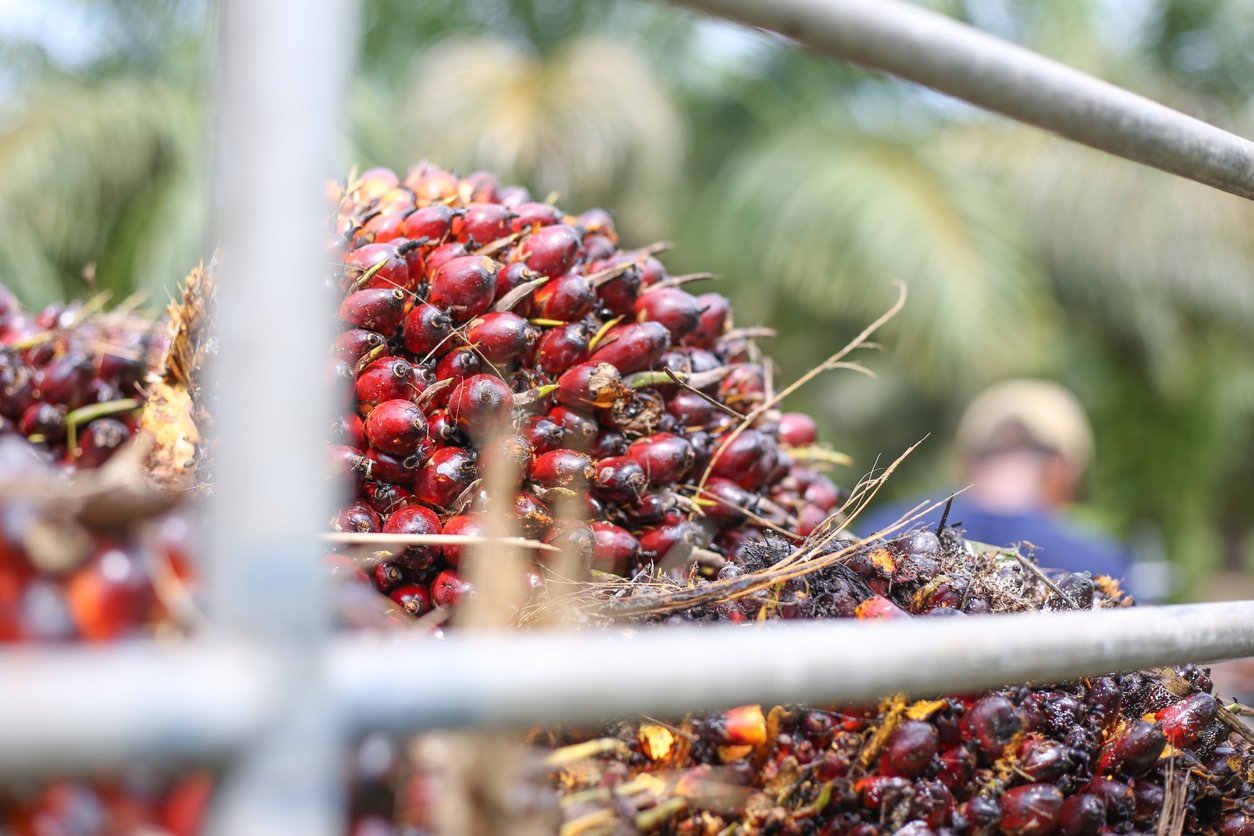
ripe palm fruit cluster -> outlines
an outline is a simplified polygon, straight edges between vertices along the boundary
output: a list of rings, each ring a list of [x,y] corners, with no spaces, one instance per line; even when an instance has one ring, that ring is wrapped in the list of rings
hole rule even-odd
[[[344,409],[327,452],[334,468],[351,483],[352,500],[331,523],[338,532],[404,535],[476,535],[483,532],[484,483],[489,463],[502,460],[515,470],[512,520],[523,537],[575,550],[586,569],[625,575],[649,564],[684,574],[695,559],[727,560],[743,542],[770,527],[806,533],[834,512],[842,493],[827,477],[793,460],[817,441],[813,420],[766,409],[771,381],[749,338],[733,329],[729,301],[718,293],[691,293],[688,287],[709,275],[670,276],[652,249],[621,250],[610,215],[596,209],[575,217],[482,173],[462,178],[422,163],[401,179],[390,170],[372,169],[338,190],[337,230],[343,249],[338,318],[342,329],[333,346],[329,373]],[[370,581],[412,615],[454,604],[468,587],[459,574],[464,544],[407,545],[366,566]],[[333,555],[335,571],[354,572],[343,555]]]

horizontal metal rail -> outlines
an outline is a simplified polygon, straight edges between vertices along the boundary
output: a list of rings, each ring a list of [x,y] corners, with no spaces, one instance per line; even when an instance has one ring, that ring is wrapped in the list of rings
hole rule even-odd
[[[331,643],[328,672],[335,721],[359,733],[374,729],[399,732],[459,726],[510,727],[549,723],[587,723],[627,714],[675,715],[745,703],[866,703],[896,691],[922,695],[972,691],[1030,681],[1050,682],[1160,665],[1254,655],[1254,605],[1254,601],[1118,610],[871,622],[787,622],[756,626],[658,627],[611,633],[465,633],[443,640],[354,638]],[[292,711],[277,698],[300,699],[274,680],[279,669],[253,646],[230,645],[214,649],[192,644],[163,652],[18,649],[0,653],[0,670],[15,672],[0,691],[0,772],[64,769],[135,758],[178,759],[193,754],[216,755]],[[83,675],[98,686],[82,688]]]
[[[780,33],[832,57],[888,72],[1075,141],[1254,200],[1254,143],[927,9],[894,0],[676,0],[679,4]]]

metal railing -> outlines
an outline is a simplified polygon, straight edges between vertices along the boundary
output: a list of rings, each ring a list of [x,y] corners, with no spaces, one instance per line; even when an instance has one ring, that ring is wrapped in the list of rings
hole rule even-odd
[[[350,0],[297,4],[273,0],[226,0],[220,26],[216,232],[222,242],[220,400],[209,585],[214,634],[173,648],[144,645],[0,650],[0,775],[95,768],[135,758],[229,760],[211,824],[220,833],[332,833],[341,825],[338,757],[345,738],[370,728],[405,731],[442,726],[584,721],[621,713],[686,711],[753,701],[858,701],[901,690],[922,694],[1076,676],[1179,662],[1254,655],[1254,602],[1082,613],[999,616],[995,632],[980,618],[876,624],[819,623],[740,627],[638,629],[629,634],[456,634],[441,642],[330,637],[316,537],[333,499],[316,469],[319,417],[330,413],[318,376],[332,315],[315,289],[324,270],[321,183],[331,174],[355,38]],[[887,70],[1074,139],[1248,197],[1254,197],[1254,146],[1244,140],[937,15],[886,0],[685,0],[685,4],[770,28],[848,60]]]

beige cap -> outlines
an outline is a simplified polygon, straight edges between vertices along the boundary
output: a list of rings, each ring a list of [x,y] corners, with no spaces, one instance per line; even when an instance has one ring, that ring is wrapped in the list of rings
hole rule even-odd
[[[1056,382],[1033,379],[1011,379],[994,384],[976,397],[966,409],[957,429],[957,443],[962,454],[980,453],[998,445],[996,436],[1016,424],[1026,432],[1031,442],[1054,451],[1081,469],[1086,468],[1093,454],[1093,432],[1084,408],[1072,392]]]

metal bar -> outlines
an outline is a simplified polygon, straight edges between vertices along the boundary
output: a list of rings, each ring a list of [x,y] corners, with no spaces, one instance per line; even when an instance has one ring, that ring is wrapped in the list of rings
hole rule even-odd
[[[0,654],[0,775],[46,774],[99,767],[124,761],[151,759],[169,760],[225,758],[259,732],[277,690],[264,656],[248,649],[190,643],[173,648],[144,644],[105,649],[95,647],[17,648]]]
[[[322,725],[346,724],[358,733],[373,729],[401,732],[460,726],[509,727],[558,722],[583,723],[638,713],[672,715],[745,703],[864,703],[892,693],[960,693],[1035,680],[1052,682],[1122,670],[1254,655],[1254,601],[1217,604],[880,622],[783,622],[769,625],[642,628],[623,633],[474,633],[466,631],[446,639],[375,637],[337,639],[331,648],[331,700],[320,707]],[[16,671],[0,688],[0,771],[120,762],[134,757],[177,758],[192,754],[216,755],[269,721],[274,694],[286,697],[281,716],[300,712],[305,696],[271,687],[283,674],[259,649],[243,644],[214,652],[188,647],[149,656],[136,649],[91,651],[79,649],[0,651],[0,672]],[[81,675],[105,687],[81,688]]]
[[[934,12],[895,0],[675,0],[679,4],[776,32],[836,58],[894,74],[987,109],[1045,129],[1081,143],[1254,200],[1254,143]]]
[[[324,181],[341,173],[336,162],[354,45],[355,8],[350,0],[325,0],[311,4],[282,0],[226,0],[220,7],[216,97],[217,133],[215,225],[222,248],[219,288],[215,472],[209,531],[212,537],[209,570],[210,615],[220,634],[264,646],[286,691],[280,711],[225,776],[216,798],[210,826],[215,833],[331,833],[342,829],[343,809],[339,759],[341,730],[334,723],[324,676],[323,644],[329,634],[329,609],[318,538],[332,507],[331,487],[321,468],[322,429],[331,421],[330,391],[322,375],[334,317],[326,279],[333,259],[326,246]]]

